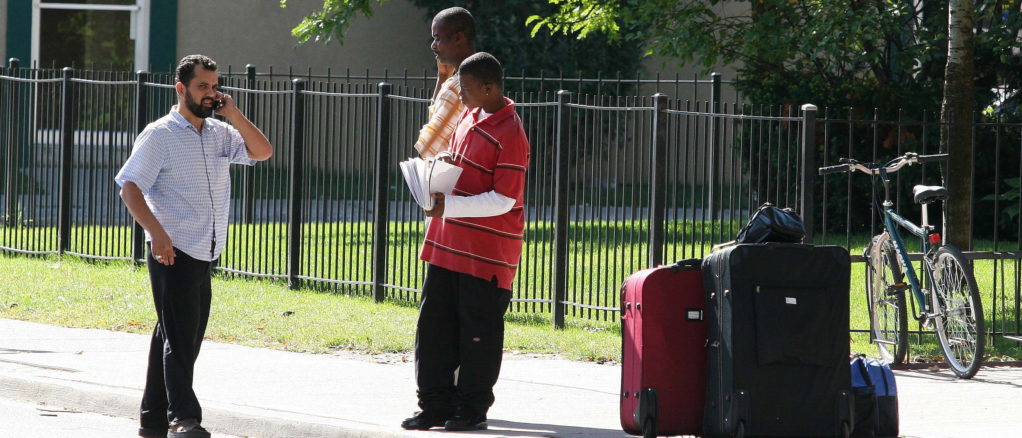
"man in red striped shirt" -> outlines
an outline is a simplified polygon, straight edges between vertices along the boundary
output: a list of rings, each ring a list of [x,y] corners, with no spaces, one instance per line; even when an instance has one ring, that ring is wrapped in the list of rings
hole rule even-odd
[[[416,340],[416,375],[421,412],[403,422],[402,428],[424,430],[443,425],[448,431],[487,429],[487,411],[494,401],[493,388],[498,378],[502,357],[504,330],[503,317],[510,303],[512,283],[521,257],[525,219],[523,205],[526,172],[529,163],[530,147],[521,121],[514,109],[514,102],[502,95],[502,66],[491,54],[480,52],[465,59],[460,66],[461,99],[468,109],[463,113],[451,141],[450,160],[464,170],[450,197],[435,193],[436,206],[425,214],[431,218],[420,257],[429,264],[423,288]]]

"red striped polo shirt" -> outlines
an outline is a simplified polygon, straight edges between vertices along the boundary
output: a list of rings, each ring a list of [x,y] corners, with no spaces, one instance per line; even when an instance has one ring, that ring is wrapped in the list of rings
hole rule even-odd
[[[493,191],[515,200],[514,207],[508,212],[497,216],[468,218],[434,218],[430,223],[419,258],[436,266],[488,280],[495,278],[499,288],[510,290],[521,256],[525,219],[523,203],[525,179],[530,157],[530,147],[521,120],[515,111],[513,101],[505,98],[506,106],[479,122],[480,108],[469,109],[464,112],[452,138],[449,151],[454,159],[454,163],[464,169],[452,195],[471,196]]]

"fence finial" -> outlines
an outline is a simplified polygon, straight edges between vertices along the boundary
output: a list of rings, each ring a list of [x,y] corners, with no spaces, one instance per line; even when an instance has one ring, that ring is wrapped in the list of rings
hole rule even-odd
[[[817,106],[808,103],[801,106],[802,112],[802,139],[801,144],[802,163],[800,188],[800,208],[805,227],[805,243],[811,244],[814,240],[815,205],[815,180],[817,156],[816,135],[816,120]]]

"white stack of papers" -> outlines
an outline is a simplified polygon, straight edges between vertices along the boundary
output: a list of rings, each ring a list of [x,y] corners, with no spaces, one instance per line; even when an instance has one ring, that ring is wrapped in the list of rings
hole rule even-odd
[[[450,195],[462,172],[462,168],[441,160],[426,160],[416,157],[399,163],[402,173],[414,199],[419,206],[426,210],[432,210],[434,203],[431,193],[442,193],[446,195]]]

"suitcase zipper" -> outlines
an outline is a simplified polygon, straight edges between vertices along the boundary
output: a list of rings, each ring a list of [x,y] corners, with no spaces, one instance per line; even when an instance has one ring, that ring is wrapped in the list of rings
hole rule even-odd
[[[722,329],[723,327],[721,323],[723,319],[723,299],[719,294],[717,303],[718,309],[718,319],[717,323],[718,327],[718,346],[717,350],[718,362],[718,384],[719,388],[718,395],[719,393],[718,400],[721,412],[720,423],[720,430],[725,432],[726,424],[726,412],[724,404],[725,395],[724,394],[723,371],[723,348],[719,347],[723,337]]]
[[[716,306],[717,320],[716,324],[718,328],[717,333],[718,338],[716,351],[718,370],[717,380],[718,386],[718,404],[720,408],[720,431],[724,433],[726,425],[726,412],[724,404],[723,364],[723,348],[720,347],[723,337],[722,327],[723,315],[723,299],[721,295],[717,294]],[[720,290],[724,279],[723,275],[718,276],[722,283],[716,285],[716,289]]]

